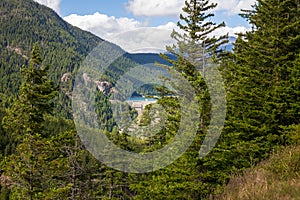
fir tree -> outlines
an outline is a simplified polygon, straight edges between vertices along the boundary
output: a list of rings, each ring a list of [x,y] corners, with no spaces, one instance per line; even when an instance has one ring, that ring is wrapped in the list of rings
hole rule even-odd
[[[216,7],[216,4],[210,4],[208,0],[190,0],[185,2],[185,6],[183,9],[184,14],[180,15],[181,20],[178,25],[182,32],[173,31],[172,36],[178,43],[166,49],[176,56],[176,60],[169,59],[167,55],[163,55],[173,66],[189,83],[193,88],[196,94],[200,107],[190,109],[198,109],[201,116],[201,121],[195,123],[201,127],[198,131],[195,140],[187,151],[182,157],[167,167],[156,172],[144,175],[138,177],[142,180],[137,184],[132,184],[131,187],[137,191],[137,199],[149,198],[154,199],[199,199],[204,197],[209,194],[208,186],[203,181],[202,169],[199,165],[199,152],[206,128],[209,123],[210,101],[208,90],[204,80],[207,67],[213,67],[209,65],[212,60],[218,63],[221,56],[220,45],[226,43],[227,35],[216,37],[211,36],[215,30],[226,25],[222,23],[218,25],[208,20],[215,15],[207,12]],[[168,122],[164,130],[155,136],[158,141],[151,141],[151,145],[156,149],[161,148],[163,144],[171,141],[178,129],[181,114],[176,98],[165,97],[158,102],[162,102],[164,107],[168,111],[167,115]],[[158,139],[164,139],[162,142]]]
[[[258,0],[253,9],[242,14],[250,23],[253,29],[245,34],[240,34],[235,44],[233,62],[228,64],[224,72],[227,77],[228,99],[228,117],[224,134],[224,144],[223,148],[227,149],[226,153],[221,155],[228,158],[226,165],[238,170],[252,166],[262,159],[265,158],[272,149],[279,145],[286,144],[289,139],[283,133],[282,128],[289,125],[299,123],[299,94],[299,87],[296,86],[297,76],[299,73],[299,64],[297,60],[300,50],[299,45],[300,39],[299,30],[300,26],[299,9],[300,1],[284,0],[285,1],[271,0]]]
[[[16,99],[12,107],[7,112],[8,114],[3,119],[4,128],[14,135],[11,136],[19,138],[15,140],[19,143],[14,154],[5,159],[5,173],[13,179],[14,186],[12,195],[18,195],[28,199],[39,198],[40,197],[40,192],[43,191],[43,174],[45,171],[43,167],[44,165],[43,161],[47,158],[45,151],[49,143],[44,143],[43,138],[46,134],[43,129],[44,115],[51,112],[53,107],[51,101],[56,94],[56,90],[46,76],[47,74],[47,68],[43,68],[39,45],[35,44],[31,56],[30,62],[28,68],[24,67],[21,70],[24,76],[24,79],[20,89],[20,94],[18,99]]]
[[[171,60],[166,56],[162,56],[171,63],[172,63],[175,69],[183,74],[183,75],[190,83],[194,89],[198,98],[199,103],[202,105],[200,110],[201,116],[201,120],[200,125],[203,131],[209,122],[210,102],[209,93],[204,79],[206,74],[207,67],[213,62],[218,63],[225,54],[221,48],[221,45],[227,43],[227,39],[228,35],[224,35],[219,37],[212,36],[213,32],[218,29],[225,26],[225,22],[217,24],[209,20],[215,15],[212,13],[207,13],[217,6],[217,4],[211,3],[207,0],[190,0],[185,2],[185,6],[183,9],[184,14],[180,14],[181,21],[178,22],[178,26],[184,33],[173,31],[171,36],[177,41],[177,45],[167,47],[167,50],[177,56],[177,60]]]
[[[44,134],[43,121],[44,123],[44,115],[52,112],[53,108],[53,103],[52,101],[56,94],[56,89],[52,83],[47,77],[47,73],[48,67],[42,67],[42,61],[40,47],[36,44],[35,44],[32,51],[29,66],[28,68],[24,67],[21,70],[24,77],[23,83],[22,83],[19,96],[15,101],[13,105],[7,112],[7,116],[3,118],[3,124],[5,129],[11,132],[18,137],[23,137],[27,134]]]
[[[218,52],[220,45],[227,42],[227,34],[219,37],[212,37],[212,33],[217,29],[225,26],[224,22],[217,24],[208,20],[215,15],[212,13],[207,13],[207,11],[210,11],[218,5],[216,3],[212,3],[208,0],[186,0],[185,3],[185,7],[182,9],[185,14],[180,14],[180,18],[183,22],[178,22],[178,27],[190,36],[188,37],[201,45],[200,46],[206,51],[204,52],[214,53]],[[174,32],[174,37],[179,36],[179,33]]]

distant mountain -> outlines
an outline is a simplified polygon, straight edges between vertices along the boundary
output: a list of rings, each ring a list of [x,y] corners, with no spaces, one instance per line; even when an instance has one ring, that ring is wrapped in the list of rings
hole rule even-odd
[[[172,65],[169,62],[162,58],[159,54],[155,53],[142,53],[130,54],[128,53],[124,56],[134,61],[139,64],[144,65],[142,64],[158,63],[168,65]],[[172,55],[173,54],[168,54],[168,57],[171,59],[176,59],[176,56]]]
[[[20,69],[22,65],[27,65],[32,47],[35,42],[39,42],[42,48],[44,64],[50,66],[49,76],[55,83],[59,84],[62,78],[74,77],[81,63],[89,53],[94,48],[104,40],[88,32],[82,30],[67,23],[52,10],[31,0],[1,0],[0,3],[0,86],[0,105],[6,103],[10,97],[16,95],[21,82]],[[106,75],[108,81],[113,82],[123,73],[128,69],[139,64],[159,63],[171,65],[157,54],[152,53],[130,54],[125,52],[124,56],[116,60],[112,65]],[[66,101],[64,95],[60,94],[61,101]],[[116,48],[121,48],[116,45],[110,44]],[[172,60],[176,57],[170,55]]]
[[[69,24],[62,19],[52,10],[31,0],[0,0],[0,78],[0,106],[5,107],[11,102],[11,98],[17,94],[21,81],[20,68],[28,63],[31,50],[34,43],[37,42],[41,45],[44,60],[43,65],[50,66],[49,76],[57,85],[64,81],[69,80],[68,86],[72,85],[72,82],[80,65],[85,58],[99,43],[103,42],[102,39],[88,32],[82,30]],[[129,57],[124,56],[114,60],[106,74],[106,80],[112,82],[121,74],[131,67],[135,66],[138,64]],[[63,91],[59,92],[58,109],[61,113],[70,113],[63,110],[67,107],[71,108],[69,97],[70,92]],[[111,44],[111,48],[121,48],[116,45]]]
[[[158,62],[159,63],[167,65],[171,65],[170,63],[161,57],[160,56],[159,54],[155,53],[143,53],[129,54],[129,53],[125,55],[127,58],[131,59],[139,64],[146,64]],[[228,38],[228,43],[221,46],[221,48],[227,51],[232,51],[234,46],[235,40],[236,42],[236,37],[230,36]],[[167,54],[170,59],[175,60],[176,58],[176,56],[171,54]]]
[[[234,43],[235,42],[237,38],[233,36],[230,36],[228,37],[229,43]]]
[[[130,59],[131,59],[139,64],[146,64],[158,62],[159,63],[167,65],[171,65],[169,62],[162,58],[159,54],[155,53],[141,53],[131,54],[127,53],[125,56]],[[232,36],[229,36],[228,39],[228,43],[225,44],[221,46],[221,50],[222,49],[226,51],[232,51],[236,40],[236,38]],[[176,58],[176,56],[172,54],[167,54],[170,59],[175,60]]]
[[[19,73],[20,67],[28,62],[28,58],[32,47],[35,42],[39,42],[42,48],[45,65],[50,65],[50,76],[55,81],[59,80],[63,73],[72,72],[78,67],[81,61],[97,44],[103,40],[89,33],[72,26],[60,18],[55,12],[50,9],[31,0],[1,0],[0,3],[0,64],[0,74],[1,80],[0,93],[7,93],[5,94],[15,93],[20,84]]]

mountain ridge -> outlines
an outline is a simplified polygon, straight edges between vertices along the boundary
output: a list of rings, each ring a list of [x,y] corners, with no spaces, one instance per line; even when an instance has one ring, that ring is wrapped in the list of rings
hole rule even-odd
[[[31,48],[35,42],[39,42],[42,49],[44,61],[43,64],[50,66],[49,77],[57,84],[59,84],[62,76],[67,73],[71,73],[74,76],[81,63],[89,53],[99,44],[105,40],[87,31],[82,30],[72,25],[65,21],[56,13],[51,9],[32,0],[23,1],[21,0],[2,0],[0,3],[0,58],[0,72],[1,80],[0,93],[10,96],[16,96],[21,82],[20,69],[23,65],[27,66]],[[168,62],[155,53],[142,53],[132,54],[124,52],[124,56],[115,63],[113,68],[117,71],[109,74],[109,81],[113,82],[116,77],[124,72],[127,68],[138,64],[140,65],[158,62],[163,64],[170,65]],[[122,48],[114,44],[109,43],[116,48]]]

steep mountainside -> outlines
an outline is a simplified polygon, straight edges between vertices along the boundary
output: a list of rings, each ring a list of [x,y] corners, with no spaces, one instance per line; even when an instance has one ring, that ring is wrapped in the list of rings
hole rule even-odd
[[[102,42],[102,39],[88,32],[82,30],[69,24],[62,19],[52,10],[31,0],[1,0],[0,5],[0,90],[0,103],[1,107],[6,107],[11,102],[11,98],[17,94],[21,81],[20,70],[21,66],[28,64],[30,52],[34,43],[38,42],[42,48],[43,57],[45,66],[50,66],[49,77],[58,85],[62,79],[68,79],[74,77],[80,64],[92,49]],[[144,54],[132,55],[126,53],[123,57],[119,58],[112,64],[111,71],[107,73],[107,77],[108,81],[112,82],[127,69],[135,65],[154,62],[154,60],[161,61],[162,59],[157,55],[145,56]],[[66,104],[71,104],[64,91],[59,94],[59,110],[63,110]],[[113,48],[119,48],[118,46],[111,44]],[[142,59],[143,63],[140,62]]]
[[[125,56],[130,59],[138,63],[139,64],[143,65],[144,64],[155,63],[157,62],[161,64],[170,65],[170,63],[161,57],[160,56],[159,54],[155,53],[141,53],[131,54],[127,53]],[[177,58],[174,55],[170,54],[169,53],[168,57],[175,60]]]
[[[28,58],[33,44],[38,41],[42,47],[45,65],[50,65],[50,76],[55,81],[59,80],[62,74],[66,72],[71,72],[78,67],[81,60],[87,55],[89,51],[103,40],[89,33],[72,26],[61,19],[54,11],[31,0],[1,0],[0,5],[0,70],[1,83],[0,86],[0,93],[7,93],[5,94],[15,93],[20,84],[19,73],[20,67],[28,62]]]
[[[104,40],[88,32],[82,30],[69,24],[62,19],[52,10],[31,0],[1,0],[0,5],[0,77],[0,93],[8,95],[16,94],[20,84],[20,67],[28,62],[28,58],[34,42],[39,42],[42,48],[44,60],[44,65],[50,65],[50,78],[58,84],[62,76],[67,73],[74,75],[81,62],[89,52],[101,42]],[[154,63],[156,61],[166,63],[158,54],[130,54],[126,53],[123,57],[117,60],[114,64],[115,72],[109,73],[110,78],[113,77],[111,81],[115,79],[117,75],[129,67],[138,64]]]

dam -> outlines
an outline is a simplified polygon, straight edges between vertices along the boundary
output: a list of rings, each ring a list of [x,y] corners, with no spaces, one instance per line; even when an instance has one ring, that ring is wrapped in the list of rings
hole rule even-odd
[[[152,98],[136,97],[135,98],[131,98],[125,101],[131,106],[131,107],[137,110],[139,116],[141,115],[143,111],[146,106],[152,103],[154,103],[158,100]]]

